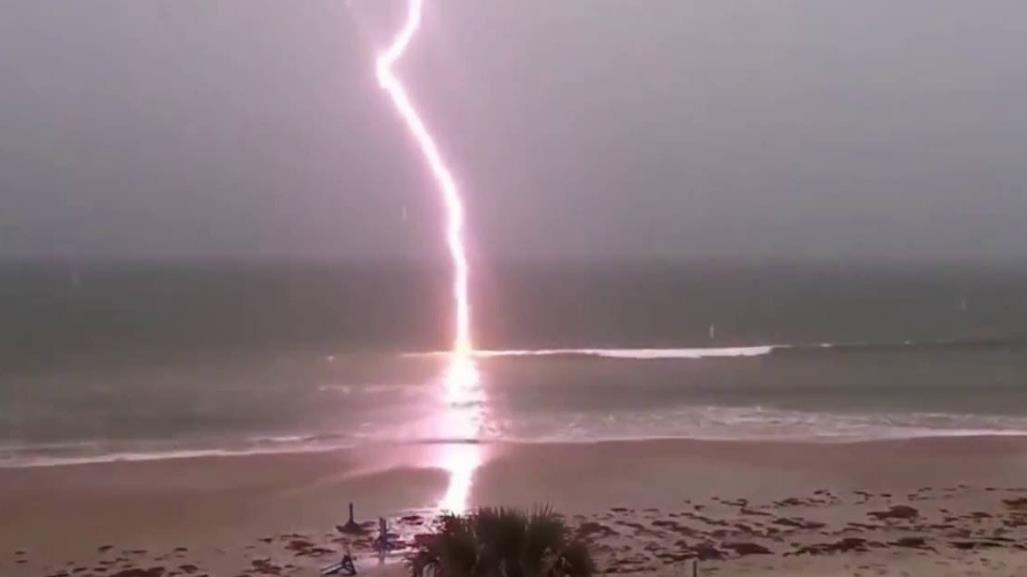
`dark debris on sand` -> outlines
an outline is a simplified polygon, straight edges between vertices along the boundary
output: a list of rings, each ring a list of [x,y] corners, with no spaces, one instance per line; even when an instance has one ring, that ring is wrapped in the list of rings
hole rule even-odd
[[[914,507],[903,505],[896,505],[885,511],[877,511],[868,513],[868,515],[879,520],[897,519],[904,520],[917,518],[919,515],[919,511]]]
[[[753,556],[810,556],[865,553],[875,550],[900,550],[911,554],[980,555],[987,550],[1027,551],[1027,496],[1006,495],[997,511],[960,511],[956,503],[938,503],[944,507],[931,508],[929,502],[971,489],[934,489],[925,486],[913,493],[918,509],[887,493],[852,492],[844,504],[860,506],[870,523],[851,518],[828,524],[815,511],[842,503],[842,498],[826,489],[816,490],[811,497],[791,497],[760,505],[741,498],[686,502],[687,510],[662,511],[651,507],[640,509],[618,507],[593,515],[576,515],[570,523],[576,537],[588,543],[603,572],[620,574],[661,571],[661,567],[698,561],[716,562]],[[358,555],[373,554],[371,537],[366,533],[342,535],[329,529],[327,533],[290,533],[258,538],[261,558],[252,559],[259,549],[251,545],[245,548],[248,566],[241,567],[238,577],[283,577],[320,566],[320,558],[351,550]],[[144,549],[123,550],[121,556],[105,555],[116,549],[111,544],[97,547],[98,558],[91,569],[73,564],[47,577],[207,577],[199,565],[185,562],[186,547],[176,547],[167,555],[179,557],[167,569],[162,565],[139,567],[145,557],[151,564],[158,560]],[[429,514],[405,514],[390,521],[405,543],[416,544],[432,536],[424,529],[436,520]],[[14,552],[16,563],[25,562],[26,551]]]
[[[614,526],[627,529],[612,536],[598,520],[609,518],[606,514],[579,520],[579,534],[589,538],[601,567],[612,573],[638,572],[651,565],[671,565],[695,560],[716,561],[755,555],[807,556],[866,553],[875,550],[905,550],[921,554],[936,554],[941,547],[950,547],[948,551],[976,551],[1001,548],[1027,551],[1027,535],[1014,536],[1011,532],[1027,526],[1027,497],[1003,499],[1006,513],[974,511],[957,514],[944,508],[922,510],[900,501],[893,494],[856,491],[847,501],[827,489],[819,489],[810,497],[790,497],[765,505],[754,504],[745,499],[711,499],[711,505],[688,501],[693,511],[658,513],[646,508],[644,516],[622,506],[611,510],[618,515]],[[886,507],[865,513],[873,522],[842,521],[839,526],[797,515],[775,515],[786,510],[809,510],[843,504],[860,505],[874,501],[882,502]],[[911,493],[913,502],[926,503],[971,490],[966,487],[948,490],[922,487]],[[791,548],[780,549],[786,534],[792,542]],[[633,544],[616,546],[609,541],[624,543],[626,539]],[[679,537],[671,547],[667,544],[675,536]]]

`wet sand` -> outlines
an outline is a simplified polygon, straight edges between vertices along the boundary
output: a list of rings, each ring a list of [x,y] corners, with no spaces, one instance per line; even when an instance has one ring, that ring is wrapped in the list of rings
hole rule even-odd
[[[550,502],[591,542],[603,572],[662,575],[688,574],[698,558],[703,575],[1027,575],[1027,439],[1016,437],[966,437],[847,444],[684,441],[679,440],[576,444],[476,446],[486,462],[475,473],[470,504],[525,506]],[[403,539],[411,539],[431,523],[431,508],[446,491],[447,473],[436,466],[447,448],[439,445],[393,445],[332,452],[195,458],[0,470],[0,575],[136,576],[219,575],[313,575],[348,547],[356,553],[362,572],[402,573],[399,563],[378,567],[366,537],[342,536],[333,527],[345,521],[346,502],[355,501],[360,522],[386,515]]]

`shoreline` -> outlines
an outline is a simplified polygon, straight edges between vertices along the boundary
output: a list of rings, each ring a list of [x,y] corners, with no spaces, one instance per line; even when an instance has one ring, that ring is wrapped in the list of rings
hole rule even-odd
[[[982,431],[974,430],[944,432],[938,431],[882,437],[836,436],[827,435],[805,438],[787,436],[759,438],[652,436],[632,438],[627,437],[591,440],[564,439],[518,440],[466,440],[456,441],[444,439],[394,440],[367,440],[346,444],[318,447],[301,445],[269,449],[186,449],[161,452],[119,452],[94,456],[25,458],[23,462],[0,462],[0,472],[20,469],[51,468],[171,461],[186,461],[196,459],[224,459],[349,452],[398,448],[405,451],[416,447],[446,445],[471,445],[487,447],[578,446],[615,445],[640,443],[723,444],[747,444],[833,446],[926,443],[948,440],[973,442],[1006,439],[1027,439],[1027,431],[1009,430]]]

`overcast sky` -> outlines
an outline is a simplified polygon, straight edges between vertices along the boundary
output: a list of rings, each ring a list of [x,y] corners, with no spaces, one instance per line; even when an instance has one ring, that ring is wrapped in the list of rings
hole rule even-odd
[[[427,0],[424,27],[399,69],[466,194],[476,258],[523,256],[983,258],[1027,258],[1027,4],[1021,0],[730,0]],[[436,256],[442,249],[440,203],[420,158],[374,79],[373,56],[400,23],[403,5],[384,0],[285,2],[277,0],[4,0],[0,22],[0,254],[171,255]]]

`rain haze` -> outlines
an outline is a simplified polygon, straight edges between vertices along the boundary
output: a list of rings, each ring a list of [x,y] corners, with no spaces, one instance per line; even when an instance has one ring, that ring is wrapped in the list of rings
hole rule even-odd
[[[1027,572],[1027,1],[1004,0],[0,0],[0,575],[22,577],[326,576],[395,577],[710,577],[1007,577]]]
[[[1027,65],[1027,5],[1020,1],[784,2],[576,1],[491,2],[448,0],[427,3],[424,27],[398,69],[450,163],[467,199],[472,253],[476,260],[505,257],[646,258],[804,258],[1021,260],[1027,256],[1027,163],[1022,162],[1027,143]],[[9,0],[0,25],[0,251],[6,255],[428,258],[442,255],[442,212],[424,165],[374,78],[373,60],[402,17],[401,2],[26,1]]]

